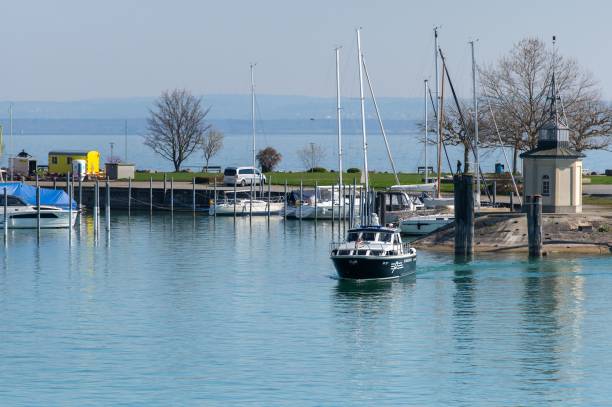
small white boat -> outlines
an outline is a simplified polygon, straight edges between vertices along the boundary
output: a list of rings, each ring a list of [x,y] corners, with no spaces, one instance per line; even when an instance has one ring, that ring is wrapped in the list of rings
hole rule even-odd
[[[72,217],[70,217],[70,211],[61,208],[50,206],[40,206],[40,227],[45,229],[50,228],[69,228],[75,225],[78,214],[77,210],[72,211]],[[7,207],[7,220],[8,228],[15,229],[22,229],[37,228],[38,216],[36,206],[22,205],[12,205]],[[0,228],[4,228],[4,206],[0,207]]]
[[[236,200],[228,197],[228,193],[225,198],[215,204],[209,206],[209,215],[226,216],[233,216],[235,212],[237,216],[247,216],[251,215],[256,216],[264,216],[268,214],[268,212],[272,215],[278,215],[282,210],[285,204],[281,201],[270,201],[258,199],[244,198],[236,198]]]
[[[13,229],[22,229],[37,228],[38,222],[38,207],[26,201],[28,194],[33,188],[23,184],[17,183],[7,183],[2,185],[2,188],[6,187],[12,191],[7,194],[6,211],[7,227]],[[40,204],[40,227],[45,229],[50,228],[68,228],[74,226],[79,212],[76,208],[71,211],[68,209],[52,205]],[[0,228],[4,228],[5,210],[4,195],[0,191]],[[58,197],[65,195],[65,192],[40,189],[42,195],[49,194],[55,195],[57,203],[62,201]]]
[[[433,232],[453,222],[454,222],[454,215],[450,214],[436,214],[432,215],[425,215],[413,216],[409,218],[401,220],[399,226],[402,233],[412,235],[425,235]]]

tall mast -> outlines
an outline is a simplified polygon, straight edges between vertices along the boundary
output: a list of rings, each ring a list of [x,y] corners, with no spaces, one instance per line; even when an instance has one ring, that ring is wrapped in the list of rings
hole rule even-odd
[[[470,41],[471,48],[472,66],[473,97],[473,106],[474,134],[475,146],[474,150],[475,160],[475,171],[477,180],[476,185],[476,207],[480,209],[481,201],[481,179],[479,175],[480,166],[479,157],[479,150],[478,148],[479,144],[478,121],[478,102],[476,94],[476,68],[474,46],[474,41]]]
[[[127,120],[125,120],[124,125],[124,144],[125,152],[124,150],[125,156],[125,161],[127,164],[128,160],[128,147],[127,128]]]
[[[424,121],[425,135],[425,146],[424,150],[425,160],[425,172],[424,170],[425,178],[425,183],[428,183],[428,99],[427,101],[428,93],[428,81],[426,78],[424,81],[424,105],[425,117]]]
[[[13,107],[12,102],[9,106],[9,147],[7,152],[7,156],[9,161],[9,166],[10,178],[12,181],[13,177],[13,163],[10,159],[13,146]]]
[[[360,92],[360,99],[361,121],[362,128],[363,146],[364,163],[363,167],[364,173],[365,190],[367,195],[369,189],[368,160],[367,157],[367,138],[366,129],[365,106],[365,102],[363,80],[363,57],[361,49],[361,42],[360,35],[361,27],[357,31],[358,62],[359,70]],[[369,219],[369,215],[370,214],[366,213],[366,219]]]
[[[438,112],[439,120],[436,120],[436,133],[437,151],[438,161],[437,165],[438,173],[437,177],[438,179],[438,184],[440,181],[440,174],[439,174],[441,167],[440,159],[441,155],[440,153],[441,149],[441,128],[440,130],[441,122],[441,116],[439,87],[439,83],[438,52],[439,47],[438,42],[438,33],[439,25],[434,28],[434,45],[435,67],[435,85],[436,107],[436,112]],[[438,185],[437,189],[438,193],[438,197],[440,197],[440,190]]]
[[[440,108],[438,111],[438,126],[439,130],[443,125],[444,121],[444,93],[445,71],[445,62],[443,61],[442,77],[441,86],[441,92],[439,104]],[[438,130],[438,139],[437,162],[437,182],[436,186],[437,192],[437,198],[441,197],[440,187],[441,185],[441,147],[441,134]]]
[[[252,113],[251,111],[252,119],[252,162],[253,167],[256,167],[256,130],[255,107],[255,91],[254,74],[254,70],[255,64],[250,64],[251,88],[251,103]]]
[[[340,47],[335,48],[336,60],[336,68],[337,102],[337,128],[338,150],[338,159],[339,181],[339,186],[341,190],[343,183],[342,142],[342,138],[341,105],[341,98],[340,75]]]

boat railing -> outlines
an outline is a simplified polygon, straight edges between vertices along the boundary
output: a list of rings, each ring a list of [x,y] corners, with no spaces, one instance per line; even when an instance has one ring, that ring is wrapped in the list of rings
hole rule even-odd
[[[381,255],[386,252],[394,252],[398,254],[408,252],[411,244],[407,243],[366,242],[360,241],[350,242],[342,241],[340,242],[334,242],[330,243],[330,251],[334,253],[341,249],[353,252],[350,254],[358,254],[363,255],[369,252],[371,254],[375,253]]]

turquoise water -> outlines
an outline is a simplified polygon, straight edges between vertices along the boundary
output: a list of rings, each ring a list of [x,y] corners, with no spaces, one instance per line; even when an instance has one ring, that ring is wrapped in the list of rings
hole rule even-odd
[[[609,345],[612,331],[611,258],[577,258],[528,262],[523,257],[481,258],[469,264],[455,264],[451,256],[419,252],[417,276],[400,281],[371,284],[340,283],[327,256],[331,231],[328,225],[291,222],[242,219],[195,217],[190,214],[131,216],[115,213],[109,238],[103,230],[96,240],[88,217],[68,245],[67,231],[42,231],[40,246],[33,231],[10,231],[0,262],[0,405],[148,405],[368,406],[377,405],[605,405],[612,397],[612,352]]]

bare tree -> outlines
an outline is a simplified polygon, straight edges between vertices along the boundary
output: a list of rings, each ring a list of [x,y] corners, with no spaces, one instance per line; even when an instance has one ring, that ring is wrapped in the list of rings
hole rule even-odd
[[[270,172],[274,170],[274,169],[282,159],[282,155],[278,151],[272,147],[266,147],[258,152],[256,157],[260,165],[263,172]]]
[[[496,65],[480,69],[480,76],[485,95],[491,104],[504,142],[514,148],[514,158],[513,169],[516,170],[516,159],[518,152],[536,148],[538,132],[549,118],[546,109],[554,63],[555,80],[557,85],[557,92],[561,97],[563,109],[570,129],[570,142],[572,147],[578,151],[607,148],[611,143],[610,133],[612,126],[612,112],[609,106],[602,102],[597,83],[590,74],[581,69],[575,60],[558,55],[554,56],[543,41],[533,38],[528,38],[517,43],[508,55],[499,59]]]
[[[304,165],[306,170],[311,170],[319,166],[320,162],[324,159],[325,155],[325,151],[321,146],[311,142],[306,146],[302,148],[297,151],[298,156]]]
[[[184,89],[176,89],[169,92],[165,90],[154,104],[154,108],[150,110],[150,116],[148,120],[148,128],[149,134],[145,136],[144,144],[148,146],[165,159],[172,161],[175,171],[180,171],[181,164],[201,145],[203,136],[210,127],[204,120],[210,109],[203,110],[201,106],[201,99],[194,96],[188,91]]]
[[[209,160],[219,152],[223,146],[224,134],[214,129],[210,129],[203,137],[201,147],[202,145],[203,154],[205,162],[205,171],[207,171],[209,166]]]

